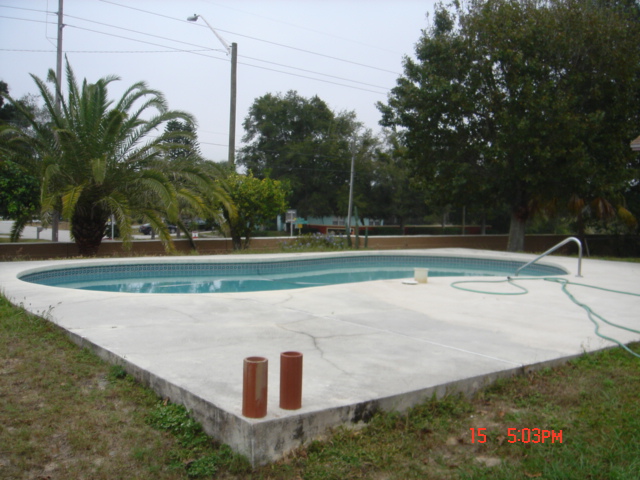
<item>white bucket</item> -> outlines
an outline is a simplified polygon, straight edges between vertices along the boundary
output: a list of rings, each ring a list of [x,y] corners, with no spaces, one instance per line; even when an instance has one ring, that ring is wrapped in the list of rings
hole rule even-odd
[[[425,268],[415,268],[414,271],[414,279],[419,283],[427,283],[428,281],[428,275],[429,269]]]

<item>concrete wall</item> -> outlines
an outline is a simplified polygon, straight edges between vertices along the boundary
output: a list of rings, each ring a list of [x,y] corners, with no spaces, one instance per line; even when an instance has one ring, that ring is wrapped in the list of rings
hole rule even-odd
[[[368,238],[368,248],[374,250],[452,248],[466,248],[505,251],[508,239],[507,235],[469,235],[465,236],[373,236]],[[57,243],[45,242],[39,243],[22,242],[18,243],[0,243],[0,261],[60,258],[72,258],[80,256],[74,243]],[[130,251],[123,250],[121,242],[115,241],[104,241],[100,247],[98,257],[136,256],[155,256],[166,255],[165,250],[160,241],[137,240]],[[194,239],[198,254],[204,255],[225,254],[233,253],[232,243],[230,239]],[[568,236],[562,235],[528,235],[525,242],[525,252],[542,252],[552,247]],[[251,239],[250,252],[274,252],[279,250],[281,243],[290,237],[263,237]],[[189,240],[182,239],[174,241],[176,251],[180,254],[191,254]],[[568,254],[578,252],[576,247],[573,243],[563,248],[562,253]],[[360,237],[361,249],[364,244],[364,238]]]

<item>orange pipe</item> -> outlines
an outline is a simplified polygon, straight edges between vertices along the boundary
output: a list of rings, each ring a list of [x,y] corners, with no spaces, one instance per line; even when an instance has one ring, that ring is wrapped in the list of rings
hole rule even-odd
[[[281,353],[280,360],[281,365],[280,372],[280,408],[290,410],[300,409],[302,401],[302,383],[303,357],[302,353],[290,351]]]
[[[268,378],[268,358],[257,357],[248,357],[244,359],[243,370],[243,394],[242,415],[251,418],[261,418],[266,416],[267,410]]]

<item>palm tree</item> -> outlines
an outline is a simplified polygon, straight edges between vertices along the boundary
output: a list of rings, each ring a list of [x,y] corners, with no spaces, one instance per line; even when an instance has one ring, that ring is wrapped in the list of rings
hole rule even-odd
[[[194,119],[188,113],[169,110],[165,98],[159,91],[151,89],[143,82],[136,83],[128,88],[117,102],[109,101],[107,86],[120,78],[113,76],[103,77],[95,83],[88,83],[86,78],[80,87],[72,69],[67,61],[66,70],[68,97],[62,99],[60,107],[56,107],[55,96],[41,79],[32,74],[51,120],[47,123],[38,122],[28,111],[23,111],[32,129],[31,135],[26,139],[38,155],[41,184],[41,205],[44,213],[59,212],[70,221],[71,233],[81,255],[95,255],[101,243],[107,221],[111,215],[115,216],[125,246],[130,245],[132,237],[132,218],[143,218],[152,225],[169,249],[172,245],[165,219],[172,222],[177,219],[179,198],[188,199],[200,209],[205,203],[185,185],[175,186],[164,169],[166,150],[172,148],[171,136],[190,136],[190,132],[177,131],[169,132],[159,129],[164,123],[178,119],[194,125]],[[46,81],[56,84],[56,74],[50,70]]]
[[[178,219],[174,222],[178,228],[178,236],[180,231],[184,232],[189,240],[191,240],[190,228],[192,223],[184,220],[193,220],[197,217],[204,219],[212,220],[214,224],[219,226],[222,233],[226,233],[227,226],[222,214],[223,210],[231,212],[232,216],[236,214],[236,209],[227,191],[228,189],[224,180],[226,176],[225,163],[221,164],[205,160],[201,157],[199,145],[194,125],[176,120],[169,121],[164,129],[168,132],[178,132],[169,139],[171,150],[166,153],[163,169],[165,174],[177,188],[179,203]],[[189,132],[191,136],[183,136],[183,132]],[[195,244],[191,241],[192,246],[195,250]]]

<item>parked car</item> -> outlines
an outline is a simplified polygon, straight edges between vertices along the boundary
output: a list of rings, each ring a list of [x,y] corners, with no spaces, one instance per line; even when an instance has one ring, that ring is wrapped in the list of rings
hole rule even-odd
[[[144,234],[145,235],[150,235],[152,232],[152,228],[150,224],[148,223],[140,226],[139,229],[140,233]]]
[[[147,223],[142,225],[139,228],[140,233],[144,234],[145,235],[149,235],[152,233],[152,229],[151,224]],[[172,234],[177,232],[177,225],[167,224],[167,227],[170,233]]]

